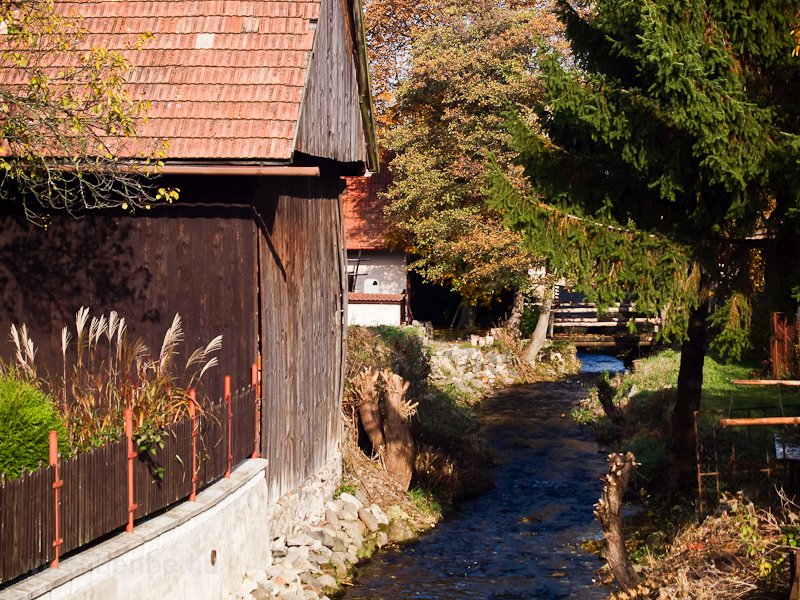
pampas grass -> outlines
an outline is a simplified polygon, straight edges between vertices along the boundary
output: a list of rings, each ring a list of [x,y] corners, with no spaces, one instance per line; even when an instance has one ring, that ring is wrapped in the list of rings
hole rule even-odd
[[[206,372],[219,364],[216,355],[222,347],[222,336],[218,336],[191,353],[183,368],[177,365],[178,350],[184,339],[181,317],[176,314],[166,332],[158,356],[154,357],[141,339],[129,341],[125,319],[114,310],[107,315],[91,316],[88,307],[81,307],[76,314],[74,336],[67,325],[61,331],[62,372],[57,376],[37,379],[35,362],[36,350],[25,325],[11,327],[11,338],[15,345],[18,370],[25,378],[59,400],[59,408],[66,424],[71,447],[84,450],[117,438],[122,434],[124,408],[133,409],[135,428],[163,429],[188,414],[189,401],[188,390],[196,387]]]

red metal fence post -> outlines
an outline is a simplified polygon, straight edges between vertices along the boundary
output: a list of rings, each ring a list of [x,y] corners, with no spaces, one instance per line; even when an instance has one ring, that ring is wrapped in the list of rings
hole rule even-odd
[[[192,423],[192,491],[189,497],[189,501],[196,501],[196,487],[198,479],[197,470],[197,438],[198,434],[197,417],[196,391],[192,389],[188,393],[190,403],[189,406]]]
[[[53,546],[55,550],[54,558],[51,564],[51,568],[57,568],[59,564],[59,546],[63,544],[63,539],[59,535],[59,493],[60,489],[63,485],[63,481],[59,477],[58,436],[57,431],[49,431],[49,464],[54,467],[54,480],[52,485],[54,492],[54,535]]]
[[[134,513],[138,506],[134,501],[134,460],[137,456],[137,452],[133,450],[133,436],[132,409],[128,408],[124,410],[125,430],[125,434],[127,442],[127,476],[128,498],[128,521],[126,528],[126,533],[132,533],[134,529]]]
[[[254,390],[254,449],[251,458],[260,458],[259,447],[259,410],[261,393],[259,377],[259,365],[253,362],[251,369],[251,383]]]
[[[224,378],[224,398],[227,408],[227,435],[228,439],[227,448],[227,469],[224,476],[226,478],[230,478],[232,463],[232,440],[233,432],[232,425],[233,417],[231,391],[231,376],[227,374]]]

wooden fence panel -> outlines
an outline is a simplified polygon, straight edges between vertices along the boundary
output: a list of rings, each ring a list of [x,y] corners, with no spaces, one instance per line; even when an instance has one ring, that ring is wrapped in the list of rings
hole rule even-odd
[[[48,466],[10,481],[0,480],[0,583],[4,583],[29,571],[48,563],[53,557],[54,522],[53,517],[54,504],[53,499],[53,468]]]
[[[211,404],[207,405],[199,416],[200,422],[200,433],[197,446],[199,471],[199,477],[198,488],[207,486],[223,477],[227,468],[227,407],[224,401],[221,399]]]
[[[139,506],[133,515],[138,519],[163,509],[187,497],[191,491],[191,474],[192,454],[191,439],[192,425],[190,419],[183,419],[172,426],[171,430],[162,437],[164,447],[151,452],[140,452],[138,457],[134,462],[134,502]]]
[[[255,398],[256,390],[252,386],[236,391],[232,394],[233,424],[232,463],[235,465],[252,456],[255,444]]]
[[[66,553],[120,528],[127,522],[127,510],[126,447],[123,439],[62,461],[60,465],[60,476],[64,483],[61,489],[61,515],[60,520],[61,536],[65,542],[60,549],[60,554]]]

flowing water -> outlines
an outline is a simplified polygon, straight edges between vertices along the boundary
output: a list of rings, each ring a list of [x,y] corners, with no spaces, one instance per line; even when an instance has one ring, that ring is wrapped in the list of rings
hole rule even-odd
[[[583,396],[579,378],[510,387],[484,400],[480,411],[485,436],[500,463],[493,471],[495,487],[484,496],[465,502],[434,530],[416,542],[400,549],[378,552],[372,561],[358,568],[357,584],[343,595],[346,600],[461,599],[584,599],[605,598],[610,590],[594,585],[595,571],[602,563],[579,547],[583,540],[602,536],[598,525],[593,518],[593,508],[602,488],[598,477],[606,470],[606,459],[590,435],[570,418],[570,411]],[[583,364],[593,363],[590,355]]]

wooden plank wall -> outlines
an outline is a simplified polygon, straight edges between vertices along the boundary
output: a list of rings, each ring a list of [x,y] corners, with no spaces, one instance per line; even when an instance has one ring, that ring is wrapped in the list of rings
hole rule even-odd
[[[312,156],[326,157],[344,162],[364,162],[366,155],[366,146],[355,67],[356,55],[353,46],[352,22],[346,12],[348,3],[337,0],[322,0],[309,75],[308,83],[298,126],[296,150]]]
[[[67,323],[74,335],[75,311],[88,305],[96,316],[114,309],[127,319],[130,340],[142,337],[155,356],[159,353],[164,334],[176,312],[182,316],[185,339],[179,358],[181,367],[194,349],[222,333],[224,346],[219,354],[220,366],[205,375],[205,395],[216,399],[222,396],[222,376],[229,372],[236,388],[250,384],[250,365],[257,358],[257,340],[255,227],[250,205],[233,206],[227,198],[249,198],[253,185],[239,180],[206,177],[196,182],[180,180],[182,199],[176,205],[128,216],[102,216],[93,214],[79,220],[58,217],[46,231],[31,225],[18,215],[0,215],[0,356],[9,359],[13,354],[8,333],[10,323],[26,323],[39,349],[39,361],[60,372],[60,329]]]
[[[235,390],[250,384],[250,367],[260,348],[263,356],[261,454],[270,460],[271,496],[278,498],[313,475],[334,455],[341,438],[340,404],[343,384],[345,324],[344,259],[340,195],[343,186],[336,170],[325,163],[322,177],[248,180],[204,178],[183,183],[180,206],[154,210],[146,216],[93,216],[80,220],[57,220],[47,231],[36,229],[14,215],[0,215],[0,354],[8,360],[12,353],[7,333],[10,322],[27,323],[45,361],[58,366],[60,331],[65,322],[74,328],[74,314],[81,305],[91,306],[95,314],[114,309],[127,318],[131,338],[139,336],[157,353],[165,331],[176,311],[182,315],[187,339],[180,357],[219,334],[224,335],[219,367],[206,378],[205,395],[214,400],[222,396],[222,375],[231,373]],[[159,506],[186,491],[158,490],[156,484],[141,501]],[[235,442],[237,458],[251,451],[252,445]],[[205,469],[204,478],[218,477],[221,463]],[[236,206],[225,198],[248,199]]]
[[[340,411],[344,342],[343,251],[339,195],[341,184],[337,178],[322,177],[318,179],[285,181],[279,193],[266,189],[258,204],[261,226],[260,247],[263,308],[262,335],[264,351],[263,362],[263,379],[262,454],[269,459],[270,492],[275,498],[290,490],[312,475],[330,459],[340,440]]]

